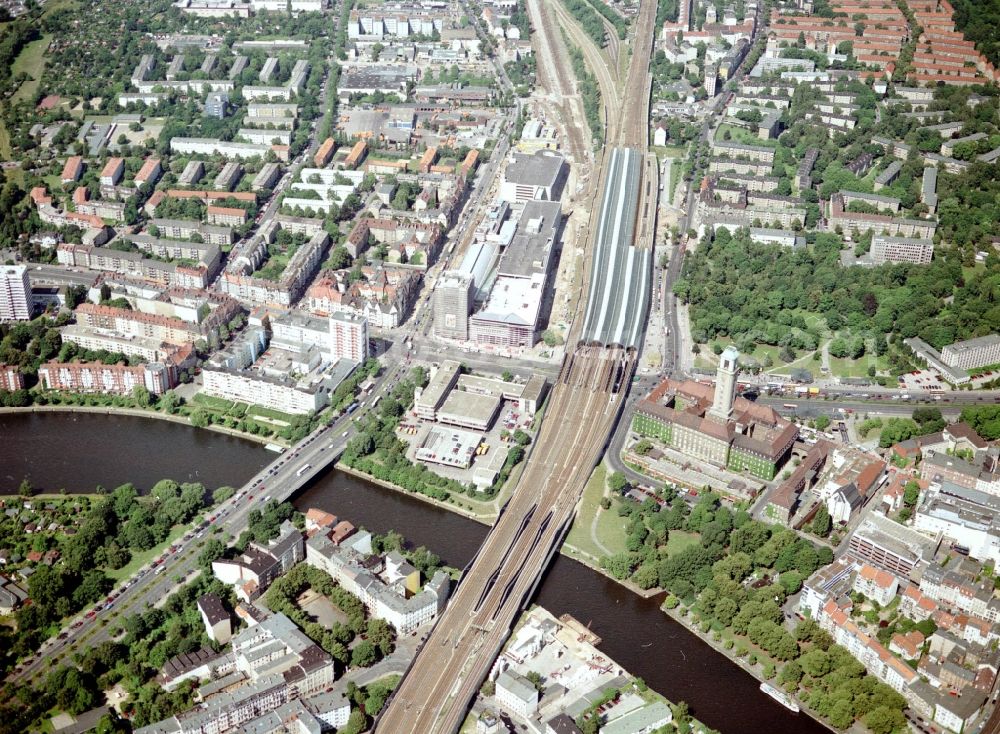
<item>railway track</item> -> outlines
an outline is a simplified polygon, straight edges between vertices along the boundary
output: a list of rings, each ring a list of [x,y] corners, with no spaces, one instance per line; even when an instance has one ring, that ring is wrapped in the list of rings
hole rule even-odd
[[[614,422],[625,392],[614,389],[628,383],[632,369],[632,355],[623,350],[583,347],[569,359],[562,378],[555,384],[536,449],[508,506],[480,550],[449,605],[375,728],[380,732],[454,732],[461,725],[468,707],[509,633],[516,615],[528,600],[550,558],[570,525],[577,502]]]

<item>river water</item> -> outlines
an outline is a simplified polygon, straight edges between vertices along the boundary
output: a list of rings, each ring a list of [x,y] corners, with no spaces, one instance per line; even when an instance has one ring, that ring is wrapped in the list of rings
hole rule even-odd
[[[534,600],[557,616],[568,612],[603,638],[599,649],[672,701],[687,701],[693,714],[710,726],[728,734],[825,734],[828,730],[804,714],[794,715],[759,691],[757,681],[659,610],[660,599],[643,599],[575,561],[558,555],[542,582]],[[203,482],[210,489],[226,484],[238,486],[275,457],[258,444],[169,422],[139,418],[88,414],[0,414],[0,494],[14,492],[25,475],[39,490],[91,491],[98,484],[111,488],[128,481],[145,490],[161,478]],[[426,545],[452,566],[463,567],[472,557],[487,533],[487,527],[414,498],[332,470],[319,477],[293,500],[299,510],[318,507],[378,533],[396,529],[414,545]]]

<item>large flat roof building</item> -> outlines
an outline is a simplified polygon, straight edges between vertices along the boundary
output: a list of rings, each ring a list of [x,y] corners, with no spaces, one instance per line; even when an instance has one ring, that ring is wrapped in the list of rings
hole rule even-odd
[[[514,153],[509,161],[503,176],[499,196],[501,200],[513,203],[521,203],[534,200],[557,201],[561,196],[567,173],[567,168],[564,157],[558,153],[546,150],[540,150],[533,154]]]

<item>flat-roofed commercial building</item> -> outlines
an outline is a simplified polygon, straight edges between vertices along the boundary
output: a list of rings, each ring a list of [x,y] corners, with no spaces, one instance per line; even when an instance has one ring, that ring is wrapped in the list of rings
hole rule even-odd
[[[439,422],[479,431],[485,431],[489,429],[499,412],[502,401],[501,397],[493,395],[471,393],[458,390],[452,390],[437,412],[437,418]]]
[[[1000,363],[1000,334],[992,334],[981,337],[954,343],[943,348],[941,353],[942,361],[948,366],[960,369],[974,369],[985,366]]]
[[[887,262],[896,263],[906,262],[920,264],[927,264],[932,261],[934,249],[933,241],[929,239],[897,237],[875,235],[872,239],[870,251],[872,262],[876,264],[882,264]]]

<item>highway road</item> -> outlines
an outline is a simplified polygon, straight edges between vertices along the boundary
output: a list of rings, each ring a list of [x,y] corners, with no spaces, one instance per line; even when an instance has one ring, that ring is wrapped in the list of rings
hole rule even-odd
[[[179,581],[197,572],[197,560],[204,539],[212,534],[224,540],[237,537],[246,528],[248,513],[263,506],[266,499],[285,500],[333,461],[341,452],[353,433],[353,420],[364,413],[364,408],[351,415],[344,415],[332,424],[321,426],[292,449],[283,453],[240,488],[232,498],[203,513],[205,519],[120,587],[116,588],[106,600],[70,619],[59,635],[47,641],[33,657],[22,663],[8,680],[39,682],[37,678],[56,666],[69,654],[97,645],[111,638],[110,623],[140,612],[162,600],[178,587]],[[398,353],[392,349],[387,364],[395,365],[377,377],[369,399],[382,395],[400,380],[410,367],[399,347]]]
[[[376,725],[376,731],[396,734],[456,731],[522,607],[526,603],[571,522],[579,497],[614,423],[632,371],[632,358],[620,350],[582,347],[566,363],[561,379],[553,388],[537,443],[510,501],[464,575],[458,589]]]

